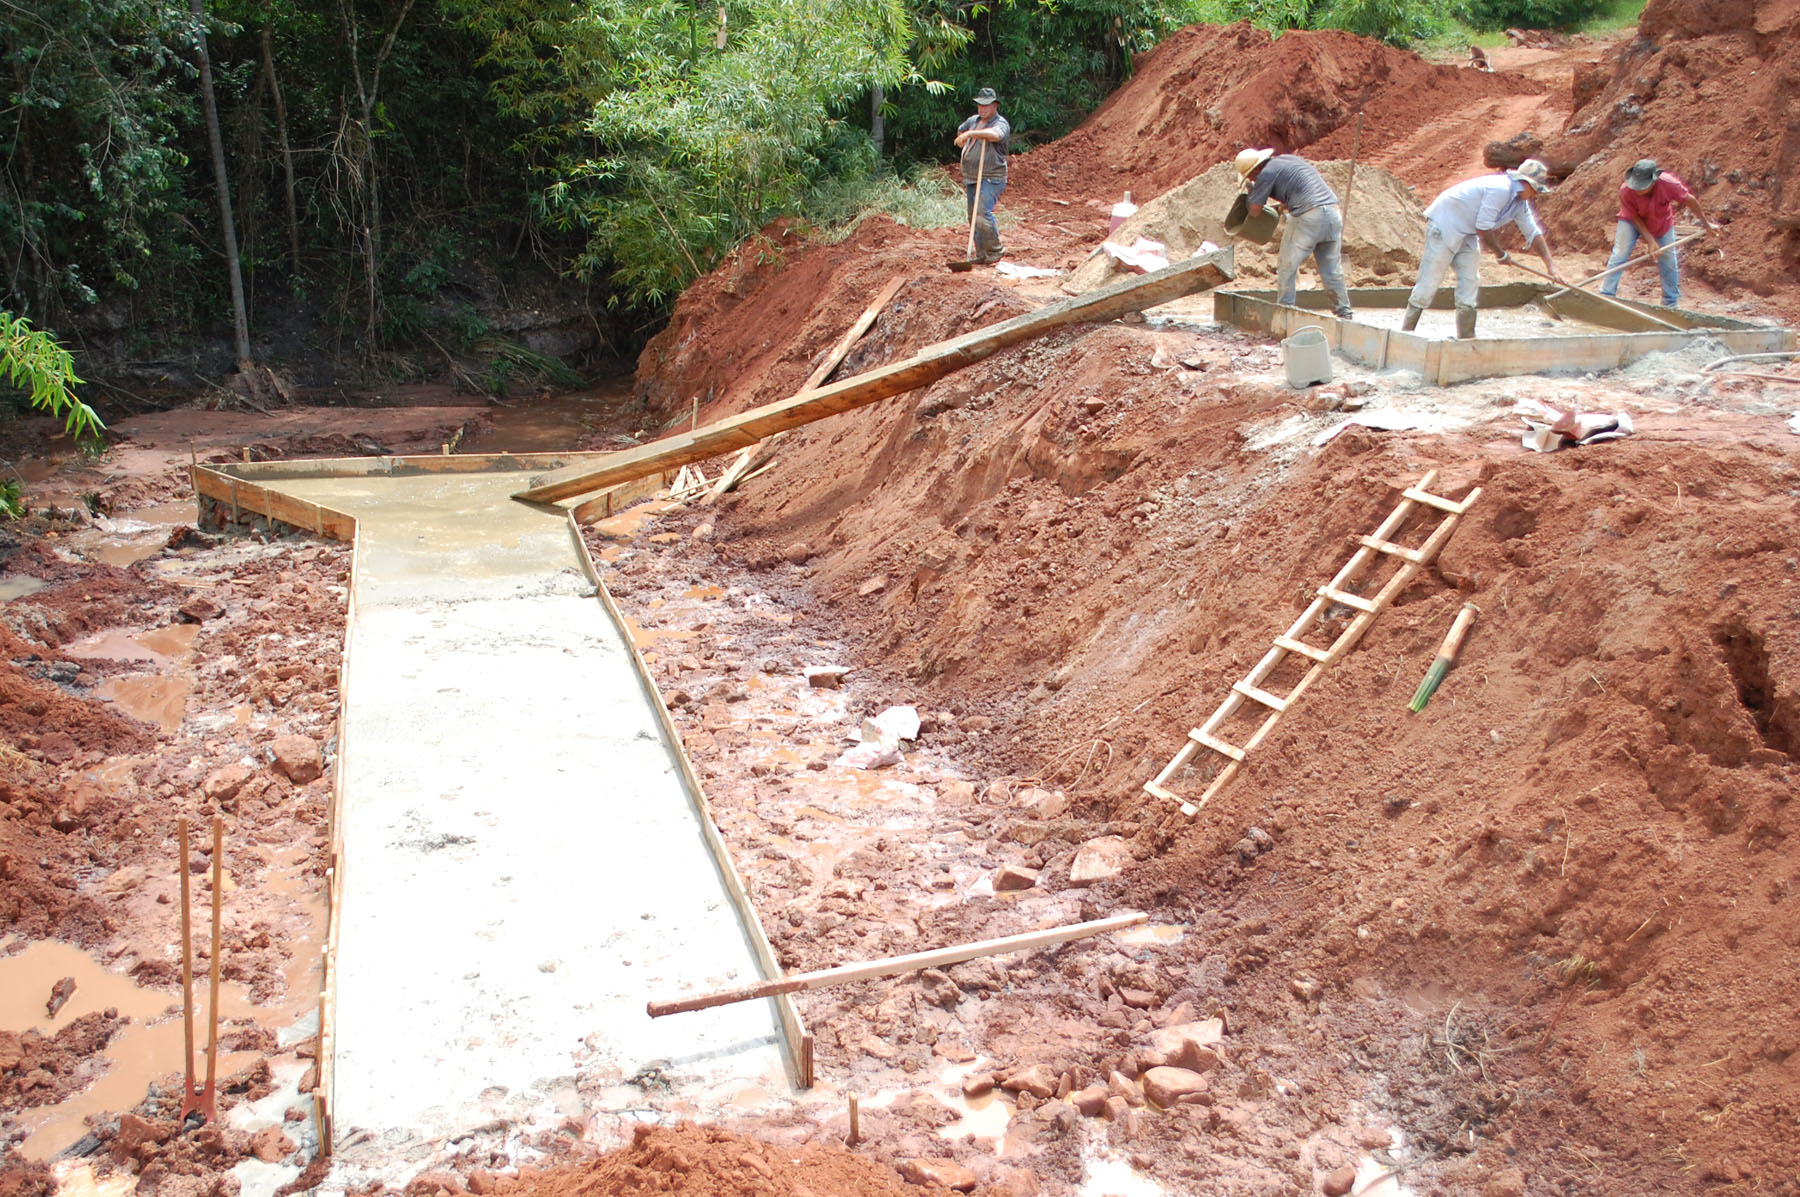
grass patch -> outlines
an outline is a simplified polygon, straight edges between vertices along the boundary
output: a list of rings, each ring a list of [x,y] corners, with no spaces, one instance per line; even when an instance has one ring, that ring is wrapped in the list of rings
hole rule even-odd
[[[1579,33],[1607,33],[1636,27],[1648,0],[1607,0],[1605,6],[1580,28]]]
[[[805,211],[821,239],[833,245],[847,238],[865,218],[883,212],[905,227],[933,229],[963,224],[967,220],[965,196],[940,167],[925,165],[904,179],[889,173],[861,179],[831,180],[809,195]]]

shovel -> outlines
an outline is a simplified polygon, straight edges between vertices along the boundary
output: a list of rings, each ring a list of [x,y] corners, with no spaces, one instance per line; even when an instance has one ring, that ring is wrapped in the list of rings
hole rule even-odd
[[[954,272],[966,272],[972,270],[975,265],[975,241],[976,223],[980,214],[980,200],[982,183],[984,175],[987,140],[982,139],[975,193],[972,201],[966,254],[965,259],[946,263],[948,269]]]

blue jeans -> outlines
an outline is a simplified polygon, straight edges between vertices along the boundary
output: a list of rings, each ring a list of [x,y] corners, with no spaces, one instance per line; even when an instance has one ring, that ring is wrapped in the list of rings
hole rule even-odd
[[[1315,259],[1323,286],[1333,297],[1335,314],[1347,318],[1351,309],[1341,262],[1342,217],[1339,205],[1329,204],[1313,208],[1297,216],[1290,215],[1278,252],[1277,287],[1277,304],[1294,305],[1297,295],[1297,277],[1301,265],[1309,256]]]
[[[1424,308],[1430,307],[1445,273],[1453,268],[1455,275],[1454,301],[1457,306],[1472,308],[1478,303],[1480,247],[1475,236],[1454,237],[1446,234],[1436,222],[1427,222],[1426,242],[1421,257],[1419,277],[1409,298],[1409,305]]]
[[[1614,244],[1607,265],[1608,273],[1601,287],[1601,294],[1616,298],[1622,271],[1613,268],[1621,266],[1631,258],[1640,238],[1640,231],[1631,221],[1619,221],[1616,228]],[[1665,252],[1656,259],[1660,277],[1663,306],[1676,307],[1679,296],[1679,269],[1676,253]],[[1677,238],[1672,225],[1664,234],[1655,238],[1658,246],[1667,246]]]
[[[974,222],[977,255],[983,257],[997,257],[1003,249],[999,236],[994,211],[997,200],[1006,187],[1006,178],[984,177],[980,185],[980,215]],[[976,200],[976,183],[965,180],[966,210],[972,217]]]

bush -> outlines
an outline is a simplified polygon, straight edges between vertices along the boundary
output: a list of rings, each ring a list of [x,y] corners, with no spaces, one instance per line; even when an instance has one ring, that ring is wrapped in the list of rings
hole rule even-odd
[[[1460,14],[1463,20],[1478,30],[1496,30],[1510,27],[1540,29],[1566,29],[1582,24],[1598,14],[1606,7],[1607,0],[1461,0]]]

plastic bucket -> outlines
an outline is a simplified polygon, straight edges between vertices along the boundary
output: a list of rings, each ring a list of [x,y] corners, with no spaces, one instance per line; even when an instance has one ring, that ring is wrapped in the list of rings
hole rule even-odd
[[[1303,326],[1283,341],[1286,376],[1289,386],[1298,389],[1330,382],[1332,378],[1331,350],[1328,340],[1321,326]]]
[[[1247,195],[1239,194],[1224,222],[1224,230],[1228,236],[1266,245],[1274,236],[1280,221],[1277,215],[1266,208],[1254,217],[1249,215]]]

